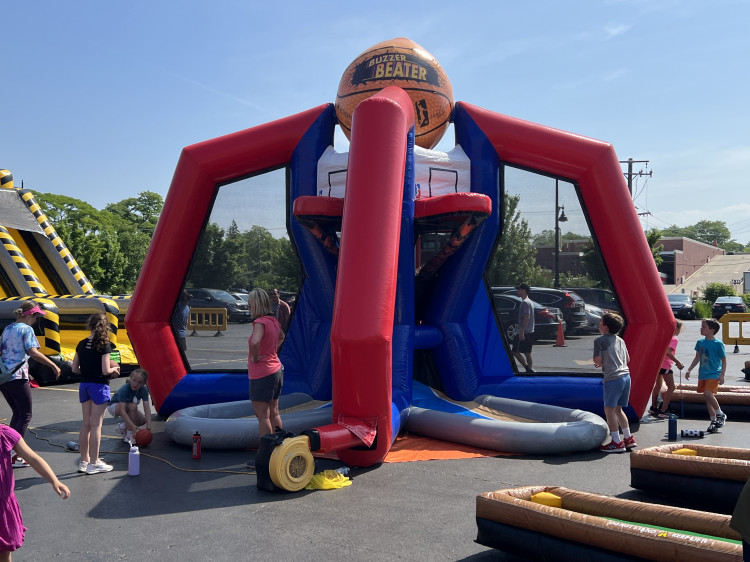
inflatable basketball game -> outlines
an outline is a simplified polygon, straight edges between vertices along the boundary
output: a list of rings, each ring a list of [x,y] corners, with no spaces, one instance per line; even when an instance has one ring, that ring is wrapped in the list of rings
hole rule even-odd
[[[502,229],[503,165],[513,165],[574,183],[628,322],[626,342],[633,350],[631,407],[642,413],[675,323],[612,145],[503,115],[463,102],[453,103],[451,83],[435,57],[409,39],[393,39],[367,49],[344,71],[334,104],[325,104],[283,119],[189,146],[183,150],[125,322],[142,366],[149,371],[152,397],[162,416],[190,406],[244,399],[247,395],[247,373],[219,373],[191,371],[177,347],[170,321],[215,195],[222,185],[279,167],[287,170],[288,231],[305,275],[281,357],[285,370],[284,393],[301,392],[332,403],[331,423],[305,430],[311,450],[336,451],[342,462],[368,467],[381,461],[409,416],[416,360],[430,363],[435,381],[453,401],[488,395],[592,411],[601,411],[601,379],[565,376],[516,376],[482,277]],[[419,238],[433,232],[447,233],[445,245],[425,264],[419,258]],[[452,121],[455,133],[456,157],[429,154]],[[336,124],[351,138],[346,158],[331,153]],[[455,178],[455,188],[446,190],[447,178]],[[286,466],[304,465],[307,457]],[[430,166],[433,160],[451,164]],[[319,174],[328,165],[332,173]]]

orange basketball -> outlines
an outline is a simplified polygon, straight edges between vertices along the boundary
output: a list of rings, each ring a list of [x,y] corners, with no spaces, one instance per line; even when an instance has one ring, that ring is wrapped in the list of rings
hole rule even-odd
[[[151,431],[147,429],[141,429],[136,432],[135,437],[135,442],[137,446],[141,447],[145,447],[149,445],[153,440],[153,436]]]
[[[345,135],[350,139],[352,115],[358,103],[389,86],[397,86],[406,91],[415,105],[415,141],[417,145],[429,149],[436,145],[449,125],[453,103],[452,87],[447,75],[437,60],[421,46],[406,38],[395,38],[375,45],[358,56],[346,69],[339,84],[335,105],[338,121]]]

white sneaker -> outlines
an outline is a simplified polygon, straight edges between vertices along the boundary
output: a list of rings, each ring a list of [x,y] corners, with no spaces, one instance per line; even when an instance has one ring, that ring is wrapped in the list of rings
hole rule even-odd
[[[126,433],[126,424],[124,423],[120,423],[116,425],[116,430],[120,436],[125,437]]]
[[[12,468],[25,468],[30,466],[25,460],[20,457],[16,456],[12,458]]]
[[[89,464],[87,461],[83,461],[81,460],[78,465],[78,472],[85,473]]]
[[[86,469],[86,475],[101,473],[99,472],[109,472],[113,470],[113,466],[106,464],[102,459],[97,459],[97,463],[89,463]]]
[[[124,441],[132,445],[135,442],[133,433],[131,431],[127,431],[127,432],[124,437]]]

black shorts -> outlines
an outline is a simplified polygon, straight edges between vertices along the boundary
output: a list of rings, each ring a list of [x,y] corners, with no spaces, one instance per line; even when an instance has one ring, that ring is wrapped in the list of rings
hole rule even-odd
[[[275,373],[258,379],[250,379],[249,390],[250,401],[270,402],[279,398],[283,384],[283,368]]]
[[[531,353],[534,340],[534,333],[530,333],[525,335],[524,340],[520,342],[519,335],[515,336],[512,343],[512,352]]]
[[[659,373],[661,375],[668,374],[672,375],[674,374],[672,370],[670,368],[669,370],[662,368],[660,368]]]

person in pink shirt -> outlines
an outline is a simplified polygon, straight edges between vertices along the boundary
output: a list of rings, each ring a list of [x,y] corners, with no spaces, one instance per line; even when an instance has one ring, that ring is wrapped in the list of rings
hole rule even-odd
[[[253,318],[252,333],[249,342],[248,372],[249,376],[250,399],[259,424],[259,436],[267,435],[282,428],[282,420],[279,412],[278,401],[283,385],[283,368],[277,353],[285,337],[282,329],[272,310],[269,296],[264,289],[253,289],[249,294],[248,301],[251,314]]]
[[[12,553],[21,547],[24,541],[26,529],[23,523],[23,517],[14,490],[15,482],[10,453],[12,451],[26,459],[29,465],[48,482],[52,485],[55,492],[65,500],[70,496],[70,490],[66,485],[61,483],[46,461],[30,448],[18,432],[7,426],[0,424],[0,562],[10,562],[12,558]]]
[[[682,322],[677,320],[673,336],[668,347],[667,351],[652,392],[652,399],[649,411],[653,417],[662,418],[668,417],[668,410],[670,402],[675,390],[674,376],[672,366],[676,365],[678,369],[682,370],[684,366],[675,356],[678,339],[682,326]],[[668,387],[662,396],[662,404],[661,409],[658,405],[658,397],[664,383]]]

